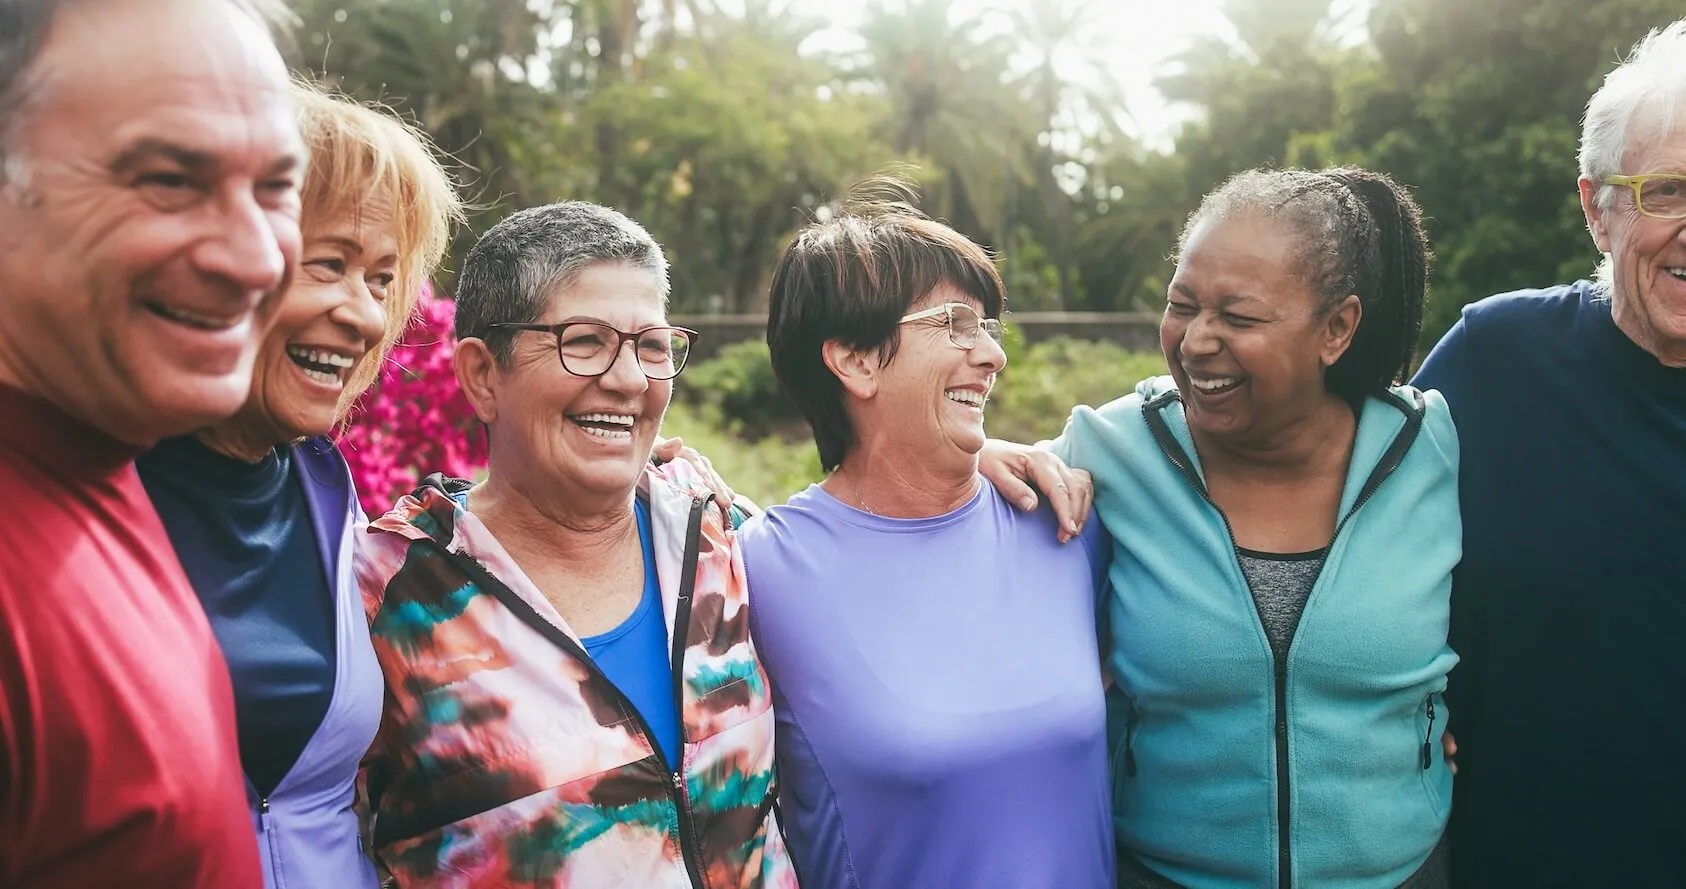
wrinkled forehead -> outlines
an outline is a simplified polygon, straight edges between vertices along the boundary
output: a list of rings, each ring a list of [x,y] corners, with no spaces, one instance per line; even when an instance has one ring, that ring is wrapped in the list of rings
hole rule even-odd
[[[211,156],[252,154],[267,162],[280,154],[303,155],[284,64],[262,24],[227,0],[91,0],[66,6],[55,18],[29,77],[28,130],[45,130],[42,139],[52,142],[54,134],[83,140],[82,154],[93,148],[117,153],[140,141],[168,141]],[[50,143],[42,148],[56,150],[72,147]]]

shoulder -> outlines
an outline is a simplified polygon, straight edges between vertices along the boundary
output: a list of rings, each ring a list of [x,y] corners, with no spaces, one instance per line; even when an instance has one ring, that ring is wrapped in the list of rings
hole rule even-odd
[[[1491,296],[1465,306],[1461,313],[1467,336],[1483,338],[1485,346],[1494,340],[1534,339],[1542,332],[1572,329],[1576,318],[1589,302],[1602,297],[1602,287],[1585,280],[1546,288],[1520,290]]]
[[[1087,454],[1095,447],[1119,442],[1136,430],[1145,428],[1143,410],[1145,406],[1175,397],[1176,388],[1170,376],[1159,376],[1140,381],[1132,392],[1097,407],[1079,405],[1074,408],[1060,437],[1052,443],[1053,450],[1069,464],[1086,469]]]
[[[738,530],[740,542],[747,554],[758,551],[772,551],[802,535],[804,530],[812,530],[827,523],[827,518],[814,502],[815,495],[812,487],[792,496],[786,503],[769,507],[746,520]]]
[[[1432,389],[1421,390],[1409,385],[1399,385],[1388,390],[1393,398],[1419,426],[1416,437],[1412,444],[1411,451],[1433,450],[1447,466],[1455,470],[1458,464],[1459,452],[1459,437],[1450,407],[1441,392]]]

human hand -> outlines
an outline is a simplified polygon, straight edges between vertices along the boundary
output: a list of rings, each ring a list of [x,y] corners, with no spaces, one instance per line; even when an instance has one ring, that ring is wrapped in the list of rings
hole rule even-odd
[[[682,459],[692,466],[702,477],[715,494],[723,508],[728,507],[735,501],[735,494],[720,475],[716,472],[707,458],[695,450],[685,445],[680,437],[665,439],[657,438],[652,453],[652,458],[658,465]]]
[[[1030,446],[992,439],[986,442],[979,455],[979,471],[1006,498],[1025,512],[1037,508],[1039,494],[1044,495],[1053,509],[1060,528],[1058,539],[1062,544],[1078,536],[1087,520],[1093,500],[1093,482],[1088,472],[1068,466],[1053,453]]]
[[[1457,775],[1458,769],[1455,758],[1458,749],[1453,735],[1450,731],[1446,731],[1442,736],[1443,755],[1453,775]]]

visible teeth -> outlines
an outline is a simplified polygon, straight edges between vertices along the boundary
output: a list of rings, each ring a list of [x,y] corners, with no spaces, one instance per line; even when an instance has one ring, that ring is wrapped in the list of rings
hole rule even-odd
[[[631,438],[631,434],[630,430],[618,429],[605,429],[598,427],[580,426],[587,434],[612,440],[626,440]]]
[[[1218,379],[1210,379],[1204,380],[1196,379],[1190,380],[1195,387],[1204,391],[1213,391],[1224,388],[1239,382],[1239,378],[1220,378]]]
[[[1686,268],[1674,267],[1665,268],[1666,273],[1686,281]]]
[[[338,374],[307,368],[301,368],[302,372],[309,378],[315,381],[328,385],[339,385],[343,383]]]
[[[591,422],[615,424],[630,427],[634,424],[635,418],[630,415],[625,415],[597,413],[577,415],[572,418],[579,422]]]
[[[348,369],[355,364],[355,359],[349,356],[325,350],[296,347],[288,347],[288,353],[294,358],[314,364]]]
[[[974,390],[950,389],[944,391],[944,396],[952,401],[974,407],[982,408],[986,399],[984,395]]]

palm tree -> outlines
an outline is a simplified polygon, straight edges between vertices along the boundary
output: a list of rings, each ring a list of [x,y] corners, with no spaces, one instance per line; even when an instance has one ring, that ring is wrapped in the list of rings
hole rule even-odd
[[[942,179],[926,185],[926,207],[964,232],[1000,244],[1006,233],[1005,207],[1010,189],[1028,180],[1028,163],[1022,152],[1023,139],[1037,129],[1029,108],[1007,85],[1013,43],[1006,35],[988,33],[982,15],[958,16],[951,0],[873,0],[858,31],[866,47],[860,70],[889,100],[891,110],[884,125],[886,139],[899,154],[936,167]]]

